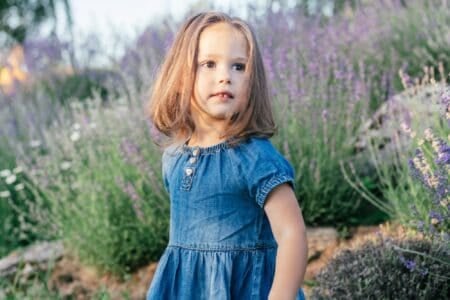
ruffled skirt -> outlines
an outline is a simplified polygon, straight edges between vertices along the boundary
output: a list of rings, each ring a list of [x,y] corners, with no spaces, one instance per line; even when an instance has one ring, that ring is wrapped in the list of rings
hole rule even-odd
[[[254,299],[267,299],[272,284],[275,268],[276,248],[226,250],[192,249],[175,246],[168,246],[162,255],[147,295],[147,300],[174,299],[178,300],[203,299],[207,300]],[[296,299],[305,299],[301,288]]]

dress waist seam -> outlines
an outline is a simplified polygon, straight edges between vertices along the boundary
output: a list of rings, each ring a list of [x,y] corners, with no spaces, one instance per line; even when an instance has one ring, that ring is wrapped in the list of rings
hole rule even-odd
[[[216,246],[188,244],[177,244],[171,243],[166,247],[169,248],[179,248],[188,250],[203,251],[249,251],[275,249],[277,248],[277,245],[271,244],[265,244],[250,246]]]

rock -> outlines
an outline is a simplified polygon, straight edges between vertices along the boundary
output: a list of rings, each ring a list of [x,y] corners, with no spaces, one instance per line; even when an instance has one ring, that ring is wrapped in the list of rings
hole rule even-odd
[[[0,278],[14,276],[20,271],[22,276],[27,277],[27,278],[36,272],[39,271],[47,270],[49,263],[60,259],[63,255],[64,250],[62,242],[58,241],[51,242],[40,242],[28,247],[25,249],[16,251],[4,258],[0,259]]]
[[[308,252],[308,260],[310,260],[318,257],[323,251],[331,246],[335,246],[338,241],[338,234],[335,228],[329,227],[319,227],[317,228],[307,228]]]
[[[336,229],[329,227],[308,229],[307,234],[308,234],[309,252],[308,264],[305,276],[305,280],[314,280],[317,275],[320,271],[341,249],[345,249],[357,245],[366,240],[376,235],[376,233],[380,231],[380,226],[360,226],[350,230],[351,237],[347,240],[339,238]]]
[[[335,254],[337,251],[339,246],[338,243],[331,245],[325,249],[324,250],[324,251],[320,253],[320,256],[314,259],[308,263],[307,268],[305,275],[305,280],[314,280],[317,275],[320,271],[328,262]]]
[[[410,136],[412,131],[422,136],[424,130],[428,127],[432,126],[438,122],[440,118],[440,114],[444,109],[441,100],[441,95],[445,90],[445,86],[436,83],[408,89],[401,93],[396,95],[380,106],[373,116],[362,125],[358,131],[357,137],[351,143],[354,147],[356,153],[366,152],[369,146],[373,143],[379,151],[383,158],[391,159],[396,150],[400,147],[410,145]]]
[[[328,258],[335,251],[333,250],[337,248],[339,239],[338,233],[336,229],[332,227],[318,227],[314,228],[307,228],[308,252],[308,264],[305,276],[305,280],[313,280],[319,270],[323,267],[326,262]]]

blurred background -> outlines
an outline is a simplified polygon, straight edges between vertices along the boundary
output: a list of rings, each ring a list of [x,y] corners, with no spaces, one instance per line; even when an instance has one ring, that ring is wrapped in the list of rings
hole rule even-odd
[[[162,138],[144,112],[155,75],[182,21],[193,14],[207,10],[220,10],[248,21],[257,35],[270,85],[278,132],[271,140],[294,167],[296,192],[308,229],[330,229],[334,247],[364,229],[391,224],[426,237],[426,241],[412,242],[404,236],[393,242],[368,245],[336,261],[321,275],[312,267],[322,254],[337,252],[336,248],[310,249],[306,286],[317,299],[348,299],[356,297],[443,299],[448,295],[449,254],[449,193],[450,155],[449,138],[450,3],[445,0],[332,0],[174,1],[0,0],[0,257],[46,242],[63,247],[63,253],[50,260],[57,263],[43,271],[35,261],[25,264],[0,262],[0,299],[64,299],[82,294],[74,287],[86,277],[83,288],[88,298],[110,299],[141,299],[151,279],[155,265],[168,241],[169,201],[161,181],[161,149],[157,144]],[[79,274],[79,268],[91,268],[96,275]],[[351,271],[337,266],[352,266]]]

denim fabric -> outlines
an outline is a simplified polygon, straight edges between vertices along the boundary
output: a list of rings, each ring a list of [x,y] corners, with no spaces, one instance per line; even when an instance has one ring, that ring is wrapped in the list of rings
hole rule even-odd
[[[293,184],[294,172],[288,161],[282,157],[267,139],[252,138],[233,146],[226,142],[205,148],[182,146],[171,146],[163,153],[163,180],[171,200],[169,244],[161,258],[147,295],[147,299],[267,299],[274,276],[277,245],[273,236],[268,219],[263,209],[266,198],[273,188],[283,183]],[[305,299],[300,288],[297,299]]]

